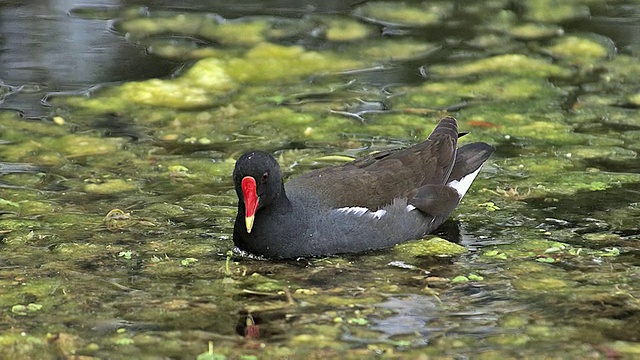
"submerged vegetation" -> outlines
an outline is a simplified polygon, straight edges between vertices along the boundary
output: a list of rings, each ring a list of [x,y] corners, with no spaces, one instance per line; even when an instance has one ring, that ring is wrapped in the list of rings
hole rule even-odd
[[[334,15],[309,13],[288,17],[252,13],[228,19],[217,14],[170,10],[76,8],[71,13],[88,19],[114,19],[114,31],[157,56],[190,63],[171,77],[99,86],[86,93],[53,97],[51,115],[42,121],[28,121],[8,112],[0,112],[0,312],[0,353],[7,358],[188,358],[209,359],[297,358],[408,358],[631,358],[640,352],[640,269],[638,259],[640,112],[638,44],[618,45],[616,35],[574,28],[576,22],[590,22],[589,11],[612,12],[591,1],[537,0],[515,5],[501,0],[459,5],[452,2],[368,2]],[[459,117],[461,130],[471,132],[460,141],[487,141],[498,149],[450,221],[434,237],[363,255],[282,262],[261,261],[233,255],[231,237],[237,202],[230,177],[236,156],[252,147],[275,153],[287,176],[346,161],[361,154],[412,144],[424,138],[444,114]],[[640,4],[610,6],[634,8],[636,18]]]

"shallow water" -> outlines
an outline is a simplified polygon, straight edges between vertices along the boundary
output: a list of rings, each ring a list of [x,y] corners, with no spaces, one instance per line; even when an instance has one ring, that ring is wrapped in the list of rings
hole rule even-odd
[[[109,30],[109,15],[117,14],[118,1],[94,1],[95,5],[104,7],[105,13],[103,17],[93,18],[82,18],[69,13],[81,2],[67,1],[25,1],[0,3],[0,23],[1,41],[0,62],[0,85],[3,89],[0,93],[0,109],[13,109],[29,119],[48,115],[52,109],[42,100],[48,94],[89,89],[97,84],[169,76],[180,64],[164,58],[148,56],[143,48],[127,42]],[[113,13],[106,10],[113,6]]]
[[[73,2],[2,4],[1,102],[0,122],[0,330],[0,352],[7,358],[62,358],[80,355],[90,358],[316,358],[633,358],[639,355],[640,264],[638,250],[640,115],[639,2],[539,1],[525,2],[377,2],[332,4],[167,2],[144,8],[134,2],[78,5]],[[287,176],[345,161],[346,157],[412,144],[426,137],[441,115],[457,116],[466,135],[461,142],[485,141],[496,145],[496,152],[454,215],[435,235],[463,246],[461,254],[430,245],[438,242],[425,240],[363,255],[277,262],[253,260],[229,253],[236,200],[230,177],[235,158],[251,147],[275,152]]]

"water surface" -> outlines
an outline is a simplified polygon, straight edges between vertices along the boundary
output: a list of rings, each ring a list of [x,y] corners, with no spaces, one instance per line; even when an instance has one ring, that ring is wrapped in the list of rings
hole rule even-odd
[[[492,1],[477,3],[446,1],[305,3],[273,2],[159,2],[147,8],[135,2],[55,2],[7,3],[0,5],[2,99],[0,117],[0,261],[1,351],[8,358],[56,358],[80,355],[90,358],[364,358],[635,358],[640,351],[638,228],[640,183],[638,93],[639,2],[542,1]],[[487,141],[498,149],[454,215],[435,235],[464,247],[458,256],[425,245],[428,239],[363,255],[277,262],[253,260],[229,253],[236,200],[230,177],[235,159],[244,151],[256,147],[276,154],[287,176],[345,161],[348,157],[415,143],[426,137],[441,116],[456,116],[465,135],[461,142]]]

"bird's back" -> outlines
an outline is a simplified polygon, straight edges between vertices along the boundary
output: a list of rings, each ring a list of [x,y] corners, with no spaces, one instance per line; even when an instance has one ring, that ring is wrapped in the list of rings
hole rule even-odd
[[[425,141],[405,149],[397,149],[376,153],[343,165],[316,170],[297,176],[284,185],[290,196],[312,197],[316,198],[328,207],[356,206],[377,209],[389,204],[396,198],[406,198],[416,189],[427,184],[445,184],[453,168],[458,136],[456,119],[448,117],[442,120]]]

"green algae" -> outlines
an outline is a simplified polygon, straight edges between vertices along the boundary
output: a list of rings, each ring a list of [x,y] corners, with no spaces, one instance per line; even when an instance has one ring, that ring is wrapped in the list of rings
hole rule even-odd
[[[145,211],[149,213],[156,214],[163,217],[168,218],[176,217],[184,215],[185,209],[177,205],[164,202],[165,203],[159,203],[151,204],[145,208]]]
[[[617,234],[605,233],[588,233],[581,236],[587,242],[598,244],[612,244],[619,243],[621,239],[621,236]]]
[[[226,21],[221,23],[214,27],[201,29],[201,35],[209,39],[215,40],[224,45],[245,45],[245,46],[257,44],[265,40],[265,34],[269,26],[267,19],[257,19],[247,18],[240,21]]]
[[[19,208],[20,206],[18,203],[14,202],[4,199],[0,199],[0,207],[8,208],[12,207],[15,208]]]
[[[396,246],[392,249],[397,254],[405,257],[428,256],[451,256],[460,255],[468,250],[464,247],[459,245],[438,237],[433,237],[426,240],[415,241],[407,242]]]
[[[94,99],[72,98],[65,100],[69,105],[82,107],[101,113],[126,109],[133,110],[132,106],[156,106],[187,110],[192,110],[220,106],[227,100],[233,90],[237,89],[240,83],[259,83],[267,81],[278,81],[284,83],[291,83],[300,77],[323,71],[335,71],[346,70],[358,67],[362,63],[328,53],[309,51],[297,46],[283,46],[267,43],[260,43],[246,51],[244,56],[223,60],[216,58],[206,58],[198,61],[183,74],[172,79],[154,79],[137,82],[130,82],[101,92]]]
[[[636,105],[640,105],[640,94],[637,93],[629,96],[628,99],[630,103]]]
[[[608,49],[600,43],[588,38],[583,38],[576,36],[568,36],[556,40],[551,46],[544,49],[544,51],[553,56],[564,60],[570,63],[578,65],[592,65],[598,61],[606,58],[611,55],[612,51]]]
[[[247,51],[244,57],[232,59],[227,64],[229,75],[236,80],[248,83],[258,83],[268,81],[293,82],[301,76],[308,75],[322,71],[334,71],[345,70],[358,67],[360,63],[349,59],[313,51],[307,51],[303,48],[298,46],[282,46],[266,43],[261,43]]]
[[[640,344],[636,342],[618,341],[617,341],[610,344],[608,345],[613,349],[621,353],[626,354],[635,355],[640,354]]]
[[[84,185],[84,189],[87,193],[103,195],[116,194],[123,192],[131,191],[138,189],[138,185],[134,182],[121,179],[109,179],[99,183],[92,183]]]
[[[437,48],[433,44],[416,41],[408,39],[400,40],[377,40],[362,41],[352,45],[351,49],[357,57],[365,61],[386,62],[419,58]]]
[[[422,26],[436,23],[452,11],[449,6],[437,3],[433,4],[419,4],[415,5],[403,3],[385,2],[371,2],[358,7],[354,11],[356,15],[373,20],[388,23],[400,24],[410,26]]]
[[[9,112],[0,112],[0,135],[3,140],[17,142],[24,141],[45,136],[60,136],[66,134],[69,130],[65,127],[59,126],[51,126],[51,123],[43,121],[32,121],[26,122],[20,119],[20,118],[17,114]],[[6,146],[2,146],[3,153],[11,149]]]
[[[530,57],[520,54],[503,54],[463,64],[449,65],[436,65],[429,69],[438,75],[452,77],[457,77],[490,73],[507,74],[514,76],[549,77],[549,76],[566,77],[572,75],[570,70],[551,63],[543,59]]]
[[[118,87],[106,90],[100,97],[87,101],[72,98],[68,99],[71,105],[86,107],[102,112],[114,111],[124,108],[130,104],[145,106],[158,106],[182,109],[194,109],[213,106],[222,104],[222,98],[230,91],[238,87],[224,69],[220,60],[213,58],[207,58],[199,61],[181,76],[174,79],[154,79],[137,82],[128,82]]]
[[[210,40],[214,40],[224,45],[242,45],[246,46],[257,44],[265,39],[265,34],[269,26],[268,18],[250,18],[233,21],[220,21],[213,16],[198,14],[181,13],[173,16],[142,17],[126,19],[115,24],[117,30],[137,39],[170,32],[176,34],[201,37]]]
[[[39,201],[29,200],[24,200],[15,205],[19,208],[19,214],[24,217],[35,216],[45,214],[49,214],[54,213],[59,210],[59,207],[54,204],[50,202]]]
[[[351,41],[360,40],[368,37],[373,34],[374,28],[360,22],[347,18],[326,18],[322,23],[326,26],[325,35],[328,41]]]
[[[215,353],[230,358],[339,357],[343,358],[475,356],[481,358],[563,356],[575,358],[598,355],[602,345],[633,355],[637,300],[634,244],[639,210],[634,198],[638,190],[636,125],[638,59],[624,54],[611,55],[606,43],[582,34],[565,38],[559,23],[582,15],[583,2],[535,1],[520,10],[528,22],[495,4],[465,4],[463,11],[484,22],[469,45],[488,45],[444,60],[427,56],[443,44],[427,42],[419,36],[376,38],[373,22],[403,22],[408,27],[431,26],[424,11],[446,16],[449,5],[367,4],[353,11],[357,18],[326,16],[284,21],[278,26],[262,17],[194,26],[203,16],[167,16],[166,20],[136,23],[150,28],[148,35],[165,31],[214,39],[227,47],[184,49],[170,57],[209,57],[172,78],[128,83],[81,97],[54,101],[69,108],[55,108],[64,121],[25,121],[8,113],[0,113],[0,138],[12,143],[0,147],[4,161],[53,166],[39,174],[3,174],[1,184],[26,188],[2,188],[0,227],[2,237],[1,304],[13,329],[0,337],[1,353],[18,358],[47,357],[55,346],[63,355],[83,354],[98,357],[196,357],[215,339]],[[461,131],[471,131],[460,142],[487,141],[499,147],[452,217],[465,231],[459,246],[446,231],[442,243],[455,251],[436,251],[424,240],[365,255],[279,263],[232,257],[227,260],[237,202],[229,176],[238,155],[250,147],[275,152],[287,176],[345,161],[358,154],[404,146],[424,139],[442,114],[459,117]],[[424,65],[426,79],[418,85],[391,86],[390,94],[344,71],[385,63],[403,70],[407,59]],[[147,141],[105,137],[93,128],[94,115],[116,111],[125,122],[146,128]],[[320,24],[322,46],[310,48],[263,42],[267,39],[294,37]],[[347,110],[359,99],[384,101],[390,111],[363,115],[362,120],[332,112]],[[94,317],[152,323],[153,329],[94,331]],[[247,339],[235,327],[246,310],[260,320],[261,338]],[[129,218],[115,231],[109,231],[103,222],[106,212],[120,207]],[[414,294],[421,295],[389,311],[380,304]],[[12,306],[43,305],[25,316],[11,313]],[[48,332],[59,334],[73,345],[60,345],[44,336]],[[602,70],[582,84],[592,61]],[[406,267],[387,265],[407,254]],[[583,86],[575,103],[569,103],[577,86]],[[393,14],[375,13],[367,7],[374,5]]]
[[[640,75],[640,63],[634,58],[626,54],[617,54],[617,56],[606,63],[607,72],[606,79],[622,83],[629,81],[633,81],[633,79]]]
[[[625,183],[632,184],[637,183],[640,179],[637,174],[626,174],[593,172],[589,173],[568,171],[568,168],[572,166],[570,162],[563,162],[566,164],[558,168],[548,167],[545,162],[535,158],[531,158],[520,161],[518,165],[506,167],[516,171],[520,171],[527,176],[531,176],[533,178],[519,182],[522,186],[536,192],[537,196],[545,195],[550,197],[561,194],[567,195],[576,193],[580,191],[598,191],[612,188],[616,188]],[[559,173],[552,173],[553,170],[562,171]]]
[[[614,160],[627,160],[636,158],[637,154],[635,151],[619,147],[611,146],[572,146],[566,148],[567,154],[566,156],[570,156],[572,158],[580,159],[603,158],[608,158]]]
[[[41,359],[53,359],[57,358],[56,354],[51,352],[49,349],[49,345],[44,338],[27,334],[23,335],[17,332],[15,333],[3,335],[0,341],[4,350],[3,355],[10,359],[21,359],[33,357],[33,354],[39,354]]]
[[[537,40],[562,35],[564,31],[560,26],[542,23],[524,23],[526,24],[517,25],[512,27],[507,31],[510,35],[518,39],[531,40]]]
[[[536,0],[527,2],[526,7],[525,17],[532,20],[537,21],[555,23],[572,19],[585,17],[589,16],[589,11],[585,4],[561,1],[557,0]]]
[[[497,76],[473,82],[463,81],[435,82],[429,82],[421,88],[429,94],[446,94],[468,99],[476,99],[480,101],[510,101],[534,98],[538,97],[543,98],[563,93],[560,89],[555,88],[545,81],[540,79],[524,78],[517,78],[513,76]],[[412,102],[426,104],[430,103],[426,99],[418,98]],[[428,95],[422,95],[422,97],[428,97]],[[442,101],[439,105],[445,105]]]
[[[12,306],[10,311],[14,314],[22,316],[26,316],[30,314],[38,311],[42,309],[42,305],[38,304],[30,303],[28,305],[24,305],[20,304]]]
[[[286,286],[282,282],[274,279],[270,279],[258,273],[254,273],[246,278],[243,283],[243,287],[254,291],[263,292],[277,292],[283,289]]]

